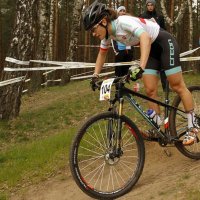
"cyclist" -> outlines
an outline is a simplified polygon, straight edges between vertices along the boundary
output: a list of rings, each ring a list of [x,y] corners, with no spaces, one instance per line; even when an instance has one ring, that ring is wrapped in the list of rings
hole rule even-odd
[[[126,15],[120,16],[117,18],[116,12],[114,10],[107,8],[105,4],[95,1],[86,9],[83,15],[83,23],[86,31],[91,31],[93,36],[98,38],[101,40],[100,49],[97,57],[94,74],[91,82],[91,86],[94,90],[95,83],[98,79],[100,73],[105,61],[111,39],[115,40],[130,46],[140,45],[140,64],[131,69],[131,79],[136,80],[143,77],[144,84],[147,95],[152,98],[156,98],[156,93],[158,85],[158,72],[163,68],[171,87],[181,98],[188,117],[188,128],[183,141],[183,145],[190,145],[194,143],[196,139],[196,135],[199,131],[195,121],[194,112],[194,107],[192,97],[184,82],[180,65],[179,50],[177,43],[173,36],[165,30],[160,29],[160,27],[157,23],[150,20]],[[150,107],[158,113],[159,109],[158,105],[150,103]]]
[[[115,55],[115,62],[128,62],[133,60],[134,48],[130,46],[127,46],[120,42],[113,40],[111,40],[112,45]],[[115,75],[120,77],[125,75],[129,73],[128,72],[130,65],[126,65],[128,66],[115,66]],[[117,16],[126,15],[126,8],[123,6],[119,6],[117,10]]]

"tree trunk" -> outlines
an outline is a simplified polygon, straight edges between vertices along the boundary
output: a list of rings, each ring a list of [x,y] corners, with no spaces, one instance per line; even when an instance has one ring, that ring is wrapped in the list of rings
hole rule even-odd
[[[170,7],[170,17],[173,22],[174,20],[174,11],[175,5],[173,4],[175,4],[174,0],[171,0]],[[175,27],[171,26],[170,25],[170,30],[169,30],[172,34],[173,32],[174,29],[173,28]]]
[[[58,57],[57,53],[58,43],[58,20],[59,16],[58,12],[59,14],[58,9],[58,0],[55,0],[55,8],[53,9],[55,9],[54,13],[55,11],[54,18],[55,18],[54,21],[54,54],[53,52],[54,56],[54,60],[57,60],[58,59],[57,55]]]
[[[166,23],[170,26],[170,30],[173,30],[173,26],[176,24],[181,22],[183,15],[185,11],[187,2],[184,0],[182,1],[181,6],[178,13],[176,18],[175,19],[175,20],[171,18],[168,16],[165,4],[165,1],[163,0],[160,1],[161,6],[161,10],[165,19]],[[170,8],[173,9],[175,8]]]
[[[72,23],[70,37],[70,42],[69,46],[68,55],[66,60],[69,61],[74,61],[75,59],[74,60],[76,53],[77,46],[78,40],[78,36],[80,32],[81,13],[84,4],[84,0],[76,0],[75,2],[74,0],[74,5],[72,19]],[[65,70],[61,78],[61,83],[62,85],[70,81],[70,74],[69,70]]]
[[[51,0],[41,0],[39,1],[38,2],[38,10],[36,11],[38,16],[38,28],[37,36],[38,34],[38,39],[36,47],[36,60],[46,60],[48,56],[47,48],[48,44],[49,26],[49,15],[46,13],[49,13],[50,1]],[[32,93],[36,91],[40,88],[41,88],[41,84],[44,80],[44,78],[41,71],[36,71],[31,73],[31,80],[28,89],[29,93]]]
[[[49,54],[48,60],[55,60],[56,58],[56,35],[55,30],[57,30],[57,23],[56,25],[57,19],[57,15],[56,17],[58,6],[58,0],[51,0],[50,9],[50,13],[49,30]],[[54,85],[54,82],[47,82],[50,80],[54,80],[55,78],[55,71],[52,72],[47,74],[46,78],[47,84],[47,86],[51,86]]]
[[[49,45],[48,56],[48,60],[53,60],[53,56],[54,40],[54,13],[55,15],[54,10],[55,0],[51,0],[50,9],[50,13],[49,28]]]
[[[191,50],[193,47],[193,22],[192,9],[192,5],[191,0],[188,0],[189,15],[189,49]]]
[[[21,60],[29,60],[32,58],[34,43],[35,28],[33,27],[34,23],[33,14],[33,8],[35,5],[35,0],[17,0],[16,5],[17,5],[16,10],[16,23],[13,32],[13,37],[9,51],[8,56]],[[21,103],[21,99],[23,84],[21,81],[20,83],[9,85],[5,87],[0,87],[0,119],[11,119],[19,115],[20,107]],[[9,73],[3,73],[2,79],[5,80],[24,75],[20,72],[16,73],[16,72]],[[6,66],[13,67],[17,67],[13,64],[9,66],[9,64]]]
[[[2,20],[1,9],[2,11],[1,6],[1,1],[0,4],[0,75],[1,73],[1,72],[3,69],[2,65],[3,61],[2,62],[3,57],[2,48],[3,50],[2,41]]]

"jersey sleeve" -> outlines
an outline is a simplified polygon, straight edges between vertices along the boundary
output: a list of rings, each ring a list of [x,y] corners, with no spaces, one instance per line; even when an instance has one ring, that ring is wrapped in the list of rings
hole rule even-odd
[[[145,19],[141,18],[142,19],[138,18],[133,19],[127,18],[128,19],[122,18],[120,20],[120,24],[123,30],[133,33],[133,35],[139,38],[142,33],[146,31],[145,30],[141,24],[140,23],[144,23],[145,25],[145,22],[146,24]],[[139,23],[138,20],[142,21]]]
[[[101,40],[100,47],[101,50],[106,51],[107,51],[111,43],[111,39],[109,38],[107,39],[103,38],[105,39]]]

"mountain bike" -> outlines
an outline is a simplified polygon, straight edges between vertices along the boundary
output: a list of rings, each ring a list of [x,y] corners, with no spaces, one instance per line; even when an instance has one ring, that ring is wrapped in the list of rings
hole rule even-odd
[[[148,138],[149,141],[158,142],[161,147],[169,146],[174,146],[184,155],[192,159],[200,159],[200,150],[199,133],[194,144],[185,147],[182,142],[187,129],[187,117],[179,96],[175,96],[173,103],[169,106],[169,84],[165,92],[165,102],[152,99],[141,93],[133,91],[126,86],[128,80],[128,76],[106,79],[97,83],[97,87],[100,91],[100,99],[107,99],[110,105],[108,111],[97,114],[88,119],[78,131],[71,146],[70,157],[70,166],[71,172],[75,181],[82,191],[91,197],[98,199],[115,199],[127,193],[132,189],[139,179],[143,170],[145,159],[145,152],[144,137],[137,125],[127,116],[123,113],[124,103],[127,100],[134,109],[133,111],[135,115],[136,111],[141,115],[148,124],[152,126],[156,135]],[[155,103],[163,107],[165,112],[164,129],[157,125],[147,114],[136,100],[136,97]],[[196,116],[196,122],[200,127],[200,86],[192,86],[188,88],[193,96]]]

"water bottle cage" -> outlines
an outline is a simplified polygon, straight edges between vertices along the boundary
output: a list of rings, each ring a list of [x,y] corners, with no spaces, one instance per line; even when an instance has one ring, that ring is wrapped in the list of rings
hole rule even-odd
[[[150,108],[147,112],[147,115],[152,124],[157,128],[159,128],[162,123],[162,119],[161,121],[159,114],[158,116],[155,111],[151,109]]]
[[[157,121],[154,121],[154,119],[147,115],[149,119],[154,126],[155,127],[158,129],[161,127],[155,122]]]

